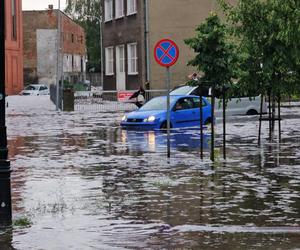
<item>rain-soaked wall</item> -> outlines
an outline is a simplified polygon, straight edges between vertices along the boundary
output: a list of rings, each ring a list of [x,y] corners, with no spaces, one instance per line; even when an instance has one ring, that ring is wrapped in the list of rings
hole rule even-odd
[[[6,31],[5,38],[5,65],[6,69],[5,74],[6,94],[10,95],[17,94],[23,89],[23,44],[22,11],[21,0],[11,1],[5,0],[5,10],[6,14],[5,25],[6,25],[5,30]],[[14,2],[15,6],[12,6]],[[16,13],[13,16],[12,13]]]

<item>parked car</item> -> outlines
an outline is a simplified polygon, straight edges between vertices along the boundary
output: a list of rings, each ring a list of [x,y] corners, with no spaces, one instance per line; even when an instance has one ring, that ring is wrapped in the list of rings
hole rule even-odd
[[[20,95],[31,95],[35,96],[44,95],[49,95],[49,90],[48,86],[47,86],[43,84],[31,84],[27,86],[20,92]]]
[[[256,115],[260,113],[261,96],[259,94],[258,96],[252,97],[234,97],[229,100],[228,100],[226,108],[226,114],[229,115]],[[199,96],[199,86],[191,86],[186,85],[176,88],[170,92],[170,95],[195,95]],[[217,116],[221,114],[222,112],[222,99],[216,98],[215,104],[216,114]],[[262,113],[266,113],[267,111],[267,105],[264,100],[263,102],[263,106]],[[207,96],[209,91],[207,89],[204,93],[205,96]]]
[[[126,115],[122,118],[121,125],[123,128],[150,129],[161,129],[167,127],[167,96],[160,96],[152,99],[142,106],[141,108]],[[171,128],[200,126],[199,96],[187,95],[171,95],[170,98],[170,122]],[[211,107],[209,101],[204,97],[202,98],[203,112],[203,124],[211,123]]]

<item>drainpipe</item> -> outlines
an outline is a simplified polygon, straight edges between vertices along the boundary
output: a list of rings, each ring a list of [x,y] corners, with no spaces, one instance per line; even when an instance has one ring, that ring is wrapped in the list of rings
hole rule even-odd
[[[149,34],[149,0],[144,0],[144,4],[145,8],[144,7],[145,16],[144,14],[145,32],[145,49],[146,53],[145,57],[146,61],[146,82],[150,83],[151,77],[150,59],[150,55]]]

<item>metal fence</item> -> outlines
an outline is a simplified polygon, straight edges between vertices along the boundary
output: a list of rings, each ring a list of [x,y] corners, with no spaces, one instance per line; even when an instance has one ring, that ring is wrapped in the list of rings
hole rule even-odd
[[[97,92],[87,91],[75,91],[74,109],[77,111],[100,111],[104,112],[119,111],[131,111],[137,109],[137,106],[135,105],[136,99],[119,101],[118,94],[121,92],[115,91],[101,91]],[[154,97],[159,96],[166,95],[166,90],[146,90],[145,101],[152,99]],[[128,93],[133,93],[136,91],[125,91]]]

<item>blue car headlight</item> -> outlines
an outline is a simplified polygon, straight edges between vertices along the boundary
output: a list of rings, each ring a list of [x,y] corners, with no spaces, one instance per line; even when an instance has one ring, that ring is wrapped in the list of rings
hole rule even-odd
[[[155,116],[149,116],[149,117],[144,119],[143,121],[146,122],[154,122],[156,118]]]
[[[127,116],[124,115],[122,118],[122,122],[126,122],[127,120]]]

